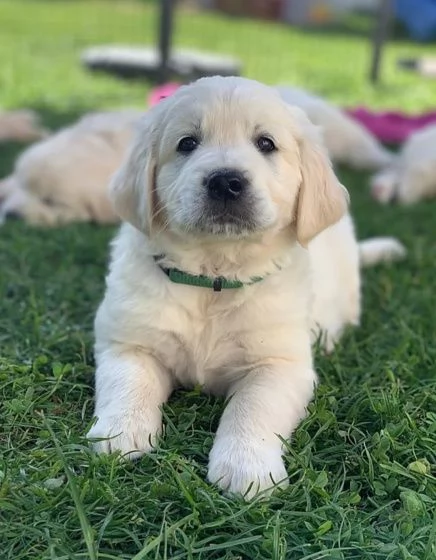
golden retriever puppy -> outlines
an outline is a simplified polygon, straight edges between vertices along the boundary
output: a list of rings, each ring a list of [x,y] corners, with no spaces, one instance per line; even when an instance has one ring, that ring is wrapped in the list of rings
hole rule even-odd
[[[142,113],[135,111],[117,111],[85,115],[76,123],[62,130],[43,141],[29,147],[17,160],[13,174],[0,183],[0,220],[10,218],[22,218],[30,224],[52,226],[75,221],[95,221],[101,223],[113,223],[119,220],[112,207],[107,194],[107,187],[112,175],[119,166],[132,137],[135,123]]]
[[[145,116],[132,147],[110,190],[115,209],[125,221],[114,242],[106,292],[95,319],[96,392],[95,423],[88,434],[98,452],[119,451],[132,459],[152,450],[162,429],[161,407],[176,386],[202,385],[205,391],[229,397],[210,455],[208,479],[223,489],[250,498],[259,492],[287,484],[287,474],[282,459],[282,438],[289,438],[305,414],[316,383],[311,347],[314,334],[322,328],[330,347],[347,323],[358,324],[360,311],[359,249],[347,211],[348,193],[335,176],[315,128],[299,109],[288,106],[273,89],[248,79],[212,77],[198,80],[152,108]],[[399,248],[386,241],[383,250]]]
[[[32,110],[22,109],[24,110],[19,110],[4,112],[0,112],[0,142],[11,141],[28,142],[38,140],[45,137],[49,134],[49,131],[41,126],[39,116]]]

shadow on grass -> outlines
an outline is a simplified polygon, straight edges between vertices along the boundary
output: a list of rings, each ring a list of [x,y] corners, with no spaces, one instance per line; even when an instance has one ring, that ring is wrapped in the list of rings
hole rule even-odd
[[[343,36],[358,37],[366,37],[371,40],[373,39],[377,24],[377,17],[370,15],[363,16],[351,16],[330,25],[314,27],[307,27],[302,29],[305,34],[321,35]],[[390,25],[390,29],[387,38],[388,42],[399,42],[410,41],[410,37],[405,28],[401,23],[393,19]]]
[[[372,40],[376,30],[378,19],[378,13],[355,12],[342,16],[336,21],[322,25],[318,25],[296,26],[282,22],[277,24],[293,30],[296,29],[303,34],[316,36],[319,35],[337,37],[362,37]],[[393,16],[391,20],[389,33],[387,38],[390,42],[405,41],[411,40],[404,25]],[[227,14],[217,11],[216,13],[223,17],[227,17],[231,20],[248,18],[241,16]],[[262,23],[261,18],[257,22]]]
[[[10,142],[6,142],[1,144],[0,145],[0,179],[10,174],[13,168],[14,161],[21,151],[28,145],[24,143]]]

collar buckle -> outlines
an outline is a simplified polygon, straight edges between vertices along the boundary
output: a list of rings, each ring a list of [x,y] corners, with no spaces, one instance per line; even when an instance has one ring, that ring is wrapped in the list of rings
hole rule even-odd
[[[223,279],[222,277],[215,277],[213,281],[213,291],[216,292],[220,292],[222,291]]]

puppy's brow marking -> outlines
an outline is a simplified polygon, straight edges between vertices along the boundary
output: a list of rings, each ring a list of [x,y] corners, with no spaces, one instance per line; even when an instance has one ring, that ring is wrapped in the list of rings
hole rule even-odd
[[[269,132],[266,131],[265,127],[259,124],[256,124],[254,127],[254,134],[259,136],[262,135],[269,136],[273,137],[272,136]]]
[[[203,131],[202,126],[200,121],[194,121],[196,122],[189,123],[186,125],[184,133],[180,135],[180,139],[184,136],[194,136],[201,140],[203,139]]]

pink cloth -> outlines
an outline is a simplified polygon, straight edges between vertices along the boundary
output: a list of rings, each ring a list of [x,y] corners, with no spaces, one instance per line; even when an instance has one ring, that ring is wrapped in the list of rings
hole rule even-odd
[[[155,105],[163,99],[173,94],[180,86],[180,84],[174,82],[170,82],[161,86],[155,87],[150,93],[148,101],[149,105],[151,106]]]
[[[396,144],[402,143],[414,132],[429,124],[436,123],[436,111],[414,116],[410,115],[406,115],[399,112],[374,112],[362,107],[357,107],[359,108],[346,110],[348,114],[364,126],[382,142]]]

